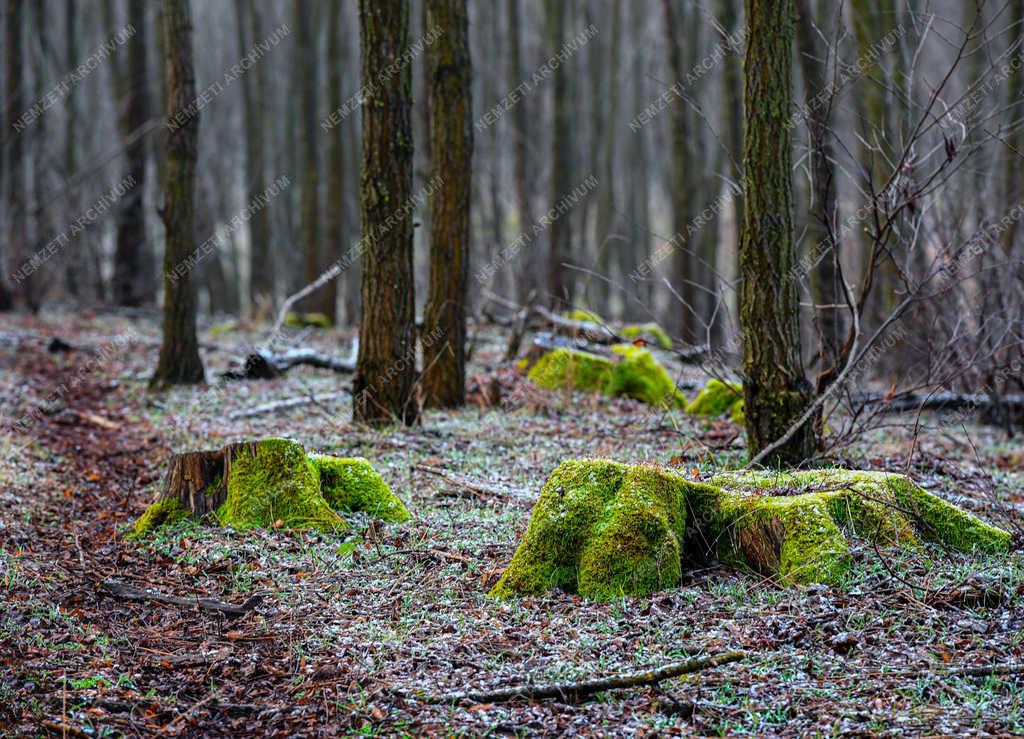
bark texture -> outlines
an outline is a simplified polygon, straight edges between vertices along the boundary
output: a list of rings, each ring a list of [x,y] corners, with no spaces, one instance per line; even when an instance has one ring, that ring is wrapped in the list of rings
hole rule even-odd
[[[299,238],[301,246],[304,284],[313,283],[323,270],[319,240],[319,225],[317,141],[318,124],[317,105],[317,35],[314,31],[313,9],[302,3],[296,3],[294,15],[299,72],[298,79],[301,104],[297,125],[298,131],[300,197],[299,216]],[[331,281],[299,304],[299,310],[319,312],[335,320],[336,285]]]
[[[565,62],[561,62],[552,73],[552,170],[550,186],[550,208],[556,208],[560,200],[568,194],[573,187],[572,180],[571,104],[569,84]],[[571,240],[571,222],[568,214],[562,213],[549,224],[549,244],[547,284],[549,305],[556,311],[573,304],[573,281],[564,263],[568,260]],[[565,42],[565,20],[566,4],[560,0],[545,0],[544,10],[548,58],[556,56]]]
[[[327,131],[326,207],[323,238],[325,267],[336,262],[344,256],[344,242],[347,231],[344,196],[343,175],[348,171],[342,137],[345,133],[340,126],[334,126]],[[328,3],[327,8],[327,55],[328,59],[327,82],[327,92],[328,110],[333,111],[339,110],[342,105],[342,73],[344,62],[344,42],[339,21],[341,8]],[[333,308],[336,304],[338,280],[332,280],[321,289],[327,291],[324,302]]]
[[[165,200],[162,214],[165,227],[163,335],[157,368],[151,383],[156,385],[201,383],[204,379],[204,368],[199,354],[196,330],[196,300],[189,259],[194,247],[196,166],[199,124],[199,111],[186,109],[195,100],[196,90],[193,61],[191,8],[189,0],[164,0],[164,31],[166,48],[168,132],[166,136],[166,175]]]
[[[147,139],[132,135],[149,120],[150,110],[148,93],[146,4],[144,0],[130,0],[128,4],[129,20],[136,32],[127,41],[127,65],[122,68],[121,92],[123,108],[119,121],[121,135],[128,143],[126,148],[125,179],[130,183],[120,205],[118,220],[112,292],[115,304],[123,306],[138,306],[153,299],[148,277],[151,264],[148,255],[144,201],[147,166]]]
[[[362,227],[363,263],[359,351],[353,387],[354,420],[378,426],[397,420],[410,425],[418,421],[419,409],[416,393],[416,342],[413,267],[413,218],[411,198],[413,170],[411,67],[402,61],[409,48],[409,0],[358,0],[362,79],[365,96],[362,107],[362,159],[360,196]]]
[[[441,183],[432,193],[430,201],[430,267],[428,296],[424,315],[423,366],[422,385],[425,405],[436,407],[458,407],[465,403],[466,292],[468,279],[471,170],[473,141],[471,111],[471,67],[468,33],[467,0],[426,0],[428,28],[440,27],[444,31],[428,50],[431,167],[432,177]]]
[[[745,224],[740,245],[740,319],[743,341],[744,388],[748,445],[752,457],[777,440],[797,421],[810,403],[810,386],[803,374],[799,325],[798,284],[794,274],[795,252],[792,229],[792,202],[790,121],[791,111],[791,69],[794,17],[793,0],[746,0],[747,29],[744,95],[745,116],[744,157]],[[813,426],[807,423],[769,458],[774,462],[793,465],[809,457],[816,447]]]
[[[245,141],[245,155],[243,163],[243,174],[245,181],[246,202],[251,203],[266,190],[264,159],[264,114],[266,95],[266,83],[262,65],[254,63],[240,80],[244,111]],[[249,221],[249,310],[254,313],[269,306],[274,294],[274,274],[273,261],[269,243],[270,233],[268,207],[261,207],[254,210]],[[263,38],[261,16],[253,0],[235,0],[239,53],[240,58]]]
[[[0,147],[4,154],[7,215],[9,227],[9,238],[4,240],[11,248],[0,248],[0,300],[0,310],[10,310],[13,306],[13,296],[4,282],[10,272],[16,272],[24,261],[28,239],[24,191],[25,176],[24,167],[24,132],[16,130],[15,124],[25,107],[25,79],[22,54],[24,6],[23,0],[7,0],[4,41],[5,93],[4,107],[6,111],[4,145]]]

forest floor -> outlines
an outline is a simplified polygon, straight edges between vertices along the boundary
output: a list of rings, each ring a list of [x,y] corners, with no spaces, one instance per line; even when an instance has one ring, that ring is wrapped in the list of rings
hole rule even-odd
[[[927,488],[1019,533],[1013,555],[983,558],[925,548],[911,553],[855,548],[853,574],[839,587],[790,588],[735,568],[708,564],[688,570],[680,587],[646,598],[595,604],[561,591],[513,602],[492,602],[484,594],[509,561],[545,477],[563,458],[589,456],[673,464],[696,476],[743,459],[742,438],[728,421],[708,422],[622,400],[539,391],[499,361],[502,336],[478,342],[470,371],[474,383],[500,382],[512,409],[471,406],[458,413],[428,412],[421,428],[374,431],[353,426],[345,396],[274,414],[234,420],[230,414],[283,398],[336,392],[350,377],[298,367],[279,380],[231,382],[150,395],[145,386],[158,349],[158,327],[152,321],[77,315],[60,319],[13,319],[0,335],[0,554],[0,735],[167,735],[698,734],[1004,734],[1024,732],[1024,675],[969,677],[962,667],[1019,664],[1024,660],[1024,569],[1019,526],[1024,517],[1024,454],[1018,441],[986,427],[956,424],[930,414],[916,436],[913,417],[896,417],[830,461],[864,468],[906,471]],[[369,457],[416,517],[401,527],[357,519],[356,536],[223,529],[187,522],[138,543],[124,537],[159,487],[168,453],[281,434],[295,438],[314,451]],[[424,705],[409,694],[597,677],[731,649],[749,652],[743,661],[645,688],[608,692],[587,700],[474,705]],[[203,609],[123,600],[102,592],[97,583],[109,578],[185,597],[209,596],[236,604],[261,593],[260,606],[234,621]],[[241,330],[202,334],[211,378],[258,335]],[[425,464],[529,494],[471,492],[413,468]],[[345,355],[347,336],[322,331],[302,339],[305,345]],[[63,354],[47,351],[52,335],[79,347]]]

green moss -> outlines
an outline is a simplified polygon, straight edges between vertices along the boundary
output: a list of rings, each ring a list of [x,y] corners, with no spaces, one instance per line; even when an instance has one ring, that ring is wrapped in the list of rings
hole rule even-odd
[[[672,340],[660,325],[653,322],[648,323],[634,324],[625,324],[619,329],[619,333],[625,338],[630,339],[642,338],[666,350],[672,349]]]
[[[528,374],[529,379],[544,388],[552,390],[567,388],[600,392],[607,395],[631,397],[653,405],[682,407],[686,400],[666,370],[647,349],[627,344],[612,346],[614,358],[568,349],[556,349],[542,356]]]
[[[533,510],[528,530],[518,547],[506,572],[489,595],[500,598],[539,593],[557,586],[600,601],[621,596],[639,596],[677,585],[680,578],[680,552],[686,521],[686,488],[692,484],[676,474],[649,466],[628,466],[604,460],[575,460],[563,462],[549,477]]]
[[[227,498],[218,513],[222,523],[237,529],[260,527],[271,528],[276,522],[281,528],[292,529],[344,530],[348,525],[327,503],[321,493],[318,469],[308,459],[302,446],[296,442],[285,439],[268,439],[253,443],[250,448],[239,452],[232,462],[227,480]]]
[[[322,495],[330,508],[336,511],[363,512],[386,521],[400,523],[410,520],[411,516],[401,501],[365,458],[341,458],[310,454],[310,460],[319,472]]]
[[[647,594],[676,585],[680,578],[680,555],[688,523],[691,551],[703,544],[720,559],[791,584],[839,583],[852,565],[848,541],[858,539],[882,545],[916,547],[920,540],[932,540],[963,551],[1005,552],[1011,535],[915,486],[905,475],[841,470],[720,472],[705,485],[653,466],[628,466],[604,460],[564,461],[549,477],[534,508],[529,526],[501,580],[490,593],[499,598],[540,593],[557,586],[597,600]]]
[[[905,476],[882,472],[837,470],[810,470],[789,472],[753,471],[718,474],[709,481],[723,491],[715,500],[704,502],[703,517],[712,522],[709,534],[717,543],[718,557],[769,574],[778,573],[784,581],[803,583],[813,582],[836,583],[849,565],[846,539],[852,537],[887,545],[916,546],[919,539],[935,541],[957,550],[995,552],[1008,550],[1010,535],[917,486]]]
[[[162,526],[171,525],[180,521],[188,516],[188,511],[184,509],[177,498],[165,498],[151,504],[135,523],[130,538],[139,538]]]
[[[575,309],[563,313],[563,317],[576,321],[597,323],[604,325],[604,320],[597,314],[591,311],[583,309]]]
[[[713,377],[686,408],[686,412],[694,415],[714,417],[718,417],[727,412],[738,423],[742,424],[744,419],[743,410],[743,391],[741,383],[725,382]]]
[[[333,325],[332,319],[323,313],[313,312],[306,313],[288,312],[285,318],[285,325],[295,328],[308,328],[306,327],[325,329],[330,329]]]
[[[644,339],[662,348],[667,350],[672,348],[672,340],[660,325],[654,322],[642,323],[624,324],[615,329],[624,339]],[[604,326],[609,325],[601,316],[591,311],[583,309],[575,309],[562,313],[565,318],[576,321],[595,323]]]

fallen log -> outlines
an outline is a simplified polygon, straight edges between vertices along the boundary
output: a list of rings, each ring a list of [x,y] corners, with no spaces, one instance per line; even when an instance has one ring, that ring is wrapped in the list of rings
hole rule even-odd
[[[258,594],[252,596],[242,604],[238,605],[224,602],[214,598],[205,597],[197,598],[189,598],[171,595],[151,590],[136,587],[115,579],[109,579],[99,582],[97,587],[105,593],[112,596],[128,600],[139,601],[150,601],[168,605],[188,607],[198,607],[204,610],[218,612],[233,618],[237,618],[254,610],[262,601],[262,595]]]
[[[544,685],[525,685],[486,691],[464,691],[434,695],[412,695],[406,696],[424,703],[437,704],[447,704],[467,701],[477,704],[504,702],[516,700],[568,699],[584,697],[605,691],[652,685],[668,679],[738,661],[747,656],[745,652],[733,651],[707,657],[695,658],[650,670],[623,674],[585,681],[553,683]]]
[[[293,349],[278,354],[265,349],[259,349],[246,356],[241,369],[231,369],[221,374],[222,378],[226,380],[259,379],[275,379],[295,366],[304,365],[322,369],[328,369],[339,373],[350,374],[355,372],[355,358],[341,359],[306,349]]]
[[[854,406],[875,406],[880,413],[896,413],[926,411],[963,411],[981,414],[987,423],[1002,425],[1024,425],[1024,394],[1013,394],[997,396],[982,393],[964,394],[946,391],[931,393],[920,393],[916,392],[904,393],[893,396],[878,394],[869,394],[856,396],[853,401]]]

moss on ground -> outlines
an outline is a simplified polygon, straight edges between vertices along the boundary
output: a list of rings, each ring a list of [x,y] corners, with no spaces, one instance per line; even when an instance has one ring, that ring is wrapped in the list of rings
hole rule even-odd
[[[680,554],[686,521],[686,489],[695,485],[677,474],[651,466],[628,466],[604,460],[573,460],[563,462],[549,477],[534,508],[529,527],[504,575],[489,593],[494,598],[541,593],[556,586],[599,601],[621,596],[640,596],[677,585],[681,575]]]
[[[333,327],[333,322],[330,317],[323,313],[313,312],[306,313],[288,312],[285,318],[285,325],[295,328],[312,328],[329,329]]]
[[[401,501],[365,458],[337,458],[324,455],[308,455],[300,444],[289,439],[271,438],[244,445],[234,454],[227,472],[225,500],[215,512],[219,523],[241,530],[258,527],[297,530],[344,531],[350,526],[338,512],[361,512],[391,522],[406,522],[411,516]],[[140,536],[160,526],[176,522],[191,515],[176,498],[164,498],[152,504],[135,524],[134,536]],[[219,488],[219,478],[206,489]]]
[[[410,520],[411,516],[402,502],[364,457],[342,458],[321,455],[311,455],[310,460],[319,471],[321,492],[329,507],[336,511],[361,512],[386,521],[400,523]]]
[[[716,378],[712,378],[691,402],[686,407],[686,412],[694,415],[714,417],[718,417],[728,412],[734,421],[742,425],[744,421],[743,409],[744,404],[742,384],[734,382],[725,382]]]
[[[183,508],[178,500],[173,498],[159,500],[151,504],[135,523],[129,538],[140,538],[162,526],[171,525],[180,521],[188,516],[189,512]]]
[[[749,471],[720,473],[703,485],[657,467],[624,465],[604,460],[563,462],[548,479],[535,506],[527,530],[501,580],[490,592],[496,598],[536,594],[557,586],[594,599],[643,595],[678,584],[684,531],[689,516],[690,532],[720,559],[793,584],[839,583],[850,569],[849,539],[861,539],[885,546],[916,547],[923,539],[968,552],[1007,552],[1010,534],[927,492],[902,475],[840,470],[815,470],[778,473]]]
[[[561,348],[550,351],[541,357],[529,372],[528,378],[541,387],[551,390],[571,388],[579,390],[600,392],[607,395],[630,397],[652,405],[678,407],[685,405],[686,400],[667,371],[647,349],[629,344],[620,344],[612,347],[613,358],[581,351]]]

